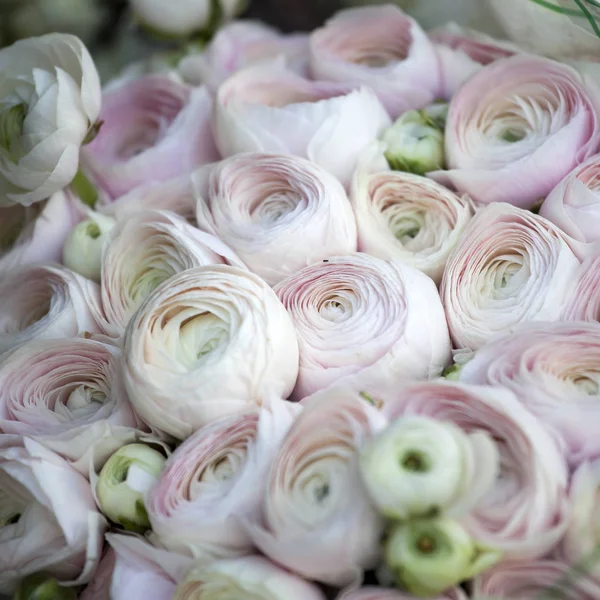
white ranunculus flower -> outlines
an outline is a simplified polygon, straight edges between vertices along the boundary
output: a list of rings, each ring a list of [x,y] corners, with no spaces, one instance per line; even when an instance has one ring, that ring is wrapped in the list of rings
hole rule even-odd
[[[19,204],[28,205],[46,198],[68,185],[77,173],[79,162],[79,148],[96,122],[100,109],[101,97],[99,77],[92,59],[83,43],[75,36],[55,33],[39,37],[22,40],[0,51],[0,88],[2,92],[0,100],[0,205]]]

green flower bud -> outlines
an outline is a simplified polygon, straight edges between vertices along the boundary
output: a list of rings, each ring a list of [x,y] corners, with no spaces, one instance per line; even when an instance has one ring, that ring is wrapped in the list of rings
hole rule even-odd
[[[444,101],[438,101],[431,105],[430,105],[423,109],[423,111],[431,120],[440,131],[444,131],[446,125],[449,109],[449,104]]]
[[[48,575],[43,573],[38,573],[25,578],[20,584],[13,597],[13,600],[76,600],[77,596],[73,588],[61,587],[55,579]]]
[[[455,363],[443,371],[442,376],[446,379],[453,381],[459,381],[460,373],[464,365]]]
[[[471,579],[498,562],[502,556],[500,552],[483,546],[474,541],[462,526],[456,521],[446,518],[423,519],[397,524],[391,531],[384,548],[386,566],[394,575],[396,585],[419,597],[434,597],[465,580]]]
[[[162,470],[166,460],[162,454],[146,445],[142,444],[131,444],[122,447],[110,457],[101,470],[96,486],[96,495],[102,511],[111,521],[121,525],[127,530],[141,533],[150,528],[150,524],[145,507],[145,496],[154,483]]]
[[[388,146],[384,154],[391,168],[395,170],[410,172],[420,175],[443,168],[445,163],[444,140],[444,134],[433,119],[424,110],[410,111],[401,116],[383,135],[383,142]]]

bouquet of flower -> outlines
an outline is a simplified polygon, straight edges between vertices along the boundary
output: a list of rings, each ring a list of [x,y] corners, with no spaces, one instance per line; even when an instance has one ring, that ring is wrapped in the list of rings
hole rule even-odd
[[[555,60],[451,23],[430,32],[392,3],[343,10],[311,34],[284,34],[257,21],[228,21],[241,10],[238,2],[133,1],[131,7],[142,28],[186,39],[185,50],[133,65],[102,87],[93,59],[79,37],[57,33],[24,39],[0,51],[0,594],[20,600],[373,600],[600,599],[600,81],[597,65],[576,59]]]

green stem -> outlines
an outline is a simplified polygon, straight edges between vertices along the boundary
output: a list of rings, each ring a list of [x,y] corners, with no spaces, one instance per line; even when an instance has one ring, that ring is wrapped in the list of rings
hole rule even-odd
[[[558,6],[546,0],[530,0],[533,2],[549,10],[565,15],[570,16],[581,17],[581,10],[569,9]]]
[[[595,19],[591,12],[588,9],[581,0],[574,0],[577,5],[578,5],[588,21],[594,32],[600,38],[600,29],[597,24]]]

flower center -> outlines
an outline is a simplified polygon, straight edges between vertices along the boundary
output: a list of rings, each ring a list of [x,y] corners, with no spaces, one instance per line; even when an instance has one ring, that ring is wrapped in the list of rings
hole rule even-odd
[[[11,106],[0,114],[0,146],[7,151],[12,160],[16,161],[17,157],[16,148],[18,139],[22,134],[24,121],[26,114],[26,105],[22,103]]]

